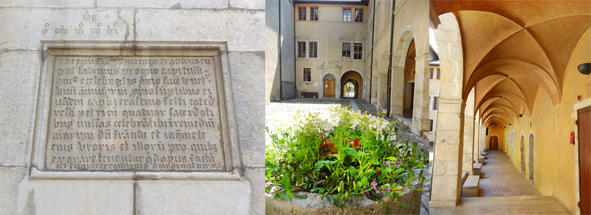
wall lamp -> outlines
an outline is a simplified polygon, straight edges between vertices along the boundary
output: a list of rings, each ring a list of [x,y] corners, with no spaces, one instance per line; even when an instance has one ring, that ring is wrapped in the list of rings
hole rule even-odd
[[[579,67],[577,67],[580,73],[584,75],[589,75],[591,72],[591,63],[584,63],[579,65],[577,66]]]

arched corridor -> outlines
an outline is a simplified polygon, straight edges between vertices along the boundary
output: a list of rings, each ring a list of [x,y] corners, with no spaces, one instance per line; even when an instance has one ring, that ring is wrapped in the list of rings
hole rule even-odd
[[[361,99],[361,93],[363,89],[361,84],[359,83],[363,83],[363,80],[361,76],[358,72],[354,71],[346,71],[341,77],[341,95],[343,95],[343,98],[350,98]]]
[[[470,175],[481,187],[480,197],[521,195],[519,187],[511,188],[505,186],[512,181],[518,181],[522,187],[528,186],[538,191],[537,195],[553,198],[566,209],[566,213],[582,213],[577,204],[581,200],[580,194],[587,192],[580,187],[580,183],[591,183],[588,179],[580,181],[577,145],[579,140],[574,132],[580,125],[574,120],[576,110],[591,106],[590,76],[578,71],[577,66],[591,61],[591,1],[508,1],[502,2],[480,1],[433,1],[432,14],[438,14],[431,18],[436,44],[440,53],[441,74],[440,105],[434,154],[431,208],[463,207],[462,187],[466,186],[461,179],[462,172],[471,172],[478,168],[484,175]],[[491,167],[493,159],[501,161],[515,171],[501,171]],[[483,164],[480,157],[485,148],[490,149],[488,158]],[[591,209],[591,201],[586,200],[581,204]],[[479,211],[473,213],[488,213]],[[570,144],[566,141],[570,137]]]

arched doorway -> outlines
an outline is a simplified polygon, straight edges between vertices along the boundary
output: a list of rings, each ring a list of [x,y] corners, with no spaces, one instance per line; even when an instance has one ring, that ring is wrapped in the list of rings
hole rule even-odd
[[[521,171],[525,176],[525,161],[524,146],[525,144],[524,137],[522,134],[520,144],[521,160]]]
[[[403,116],[406,118],[412,119],[413,115],[414,103],[415,81],[415,61],[416,53],[414,39],[413,39],[410,44],[405,61],[404,72],[403,100]]]
[[[529,136],[529,151],[529,160],[528,158],[529,173],[528,178],[533,185],[535,186],[534,173],[534,136],[535,135],[531,134]]]
[[[353,98],[358,99],[362,98],[361,93],[362,95],[362,78],[360,74],[358,72],[354,71],[348,71],[343,74],[341,78],[341,95],[343,95],[343,98]]]
[[[323,79],[323,97],[335,97],[335,77],[331,74],[327,74]]]
[[[490,151],[491,150],[498,150],[498,141],[499,141],[497,136],[491,136],[489,142]]]

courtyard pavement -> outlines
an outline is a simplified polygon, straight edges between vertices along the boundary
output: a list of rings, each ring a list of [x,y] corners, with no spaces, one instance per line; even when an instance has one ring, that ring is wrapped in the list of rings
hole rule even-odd
[[[429,212],[433,215],[444,214],[571,214],[569,210],[562,205],[558,200],[551,196],[541,196],[526,178],[511,162],[510,158],[502,151],[495,151],[488,151],[488,155],[481,168],[479,197],[462,197],[461,202],[457,207],[430,208]]]

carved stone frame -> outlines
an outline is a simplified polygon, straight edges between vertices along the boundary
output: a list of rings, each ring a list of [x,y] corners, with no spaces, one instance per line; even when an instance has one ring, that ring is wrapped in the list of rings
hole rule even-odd
[[[242,164],[238,146],[236,124],[228,53],[226,42],[123,42],[79,41],[42,41],[41,61],[35,118],[32,146],[30,150],[31,156],[29,163],[30,170],[29,175],[31,179],[49,180],[54,179],[100,180],[231,180],[240,180],[242,176]],[[51,95],[53,58],[60,55],[100,56],[205,56],[214,58],[217,85],[221,122],[223,154],[226,168],[222,171],[210,172],[133,171],[49,171],[44,169],[45,155],[45,147],[47,140],[48,124]]]

